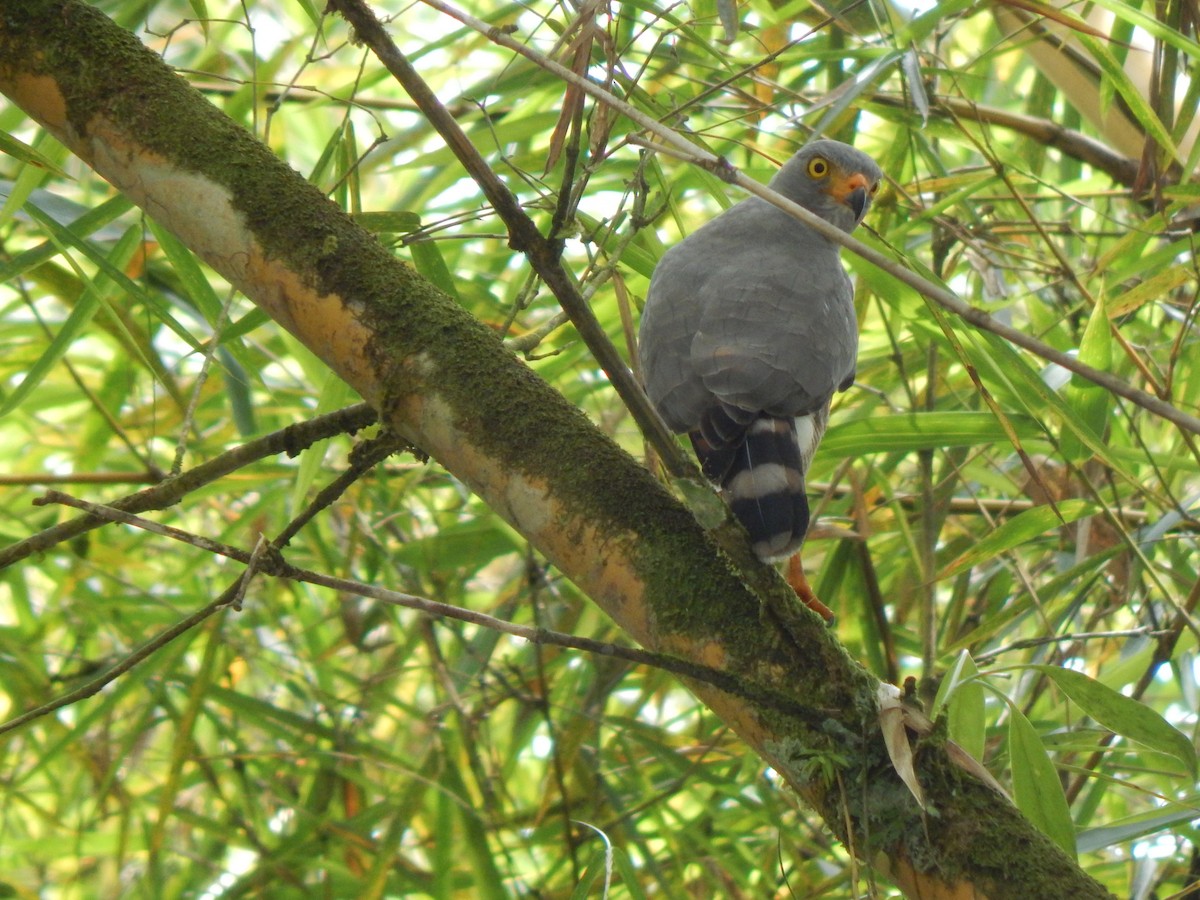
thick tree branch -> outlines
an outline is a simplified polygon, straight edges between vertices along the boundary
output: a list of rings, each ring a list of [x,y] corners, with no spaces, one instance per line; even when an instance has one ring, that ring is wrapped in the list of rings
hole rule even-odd
[[[913,897],[1083,898],[1109,895],[1000,797],[956,766],[936,739],[917,746],[916,767],[931,815],[918,807],[889,760],[878,721],[877,682],[847,656],[817,616],[795,611],[785,633],[760,612],[786,610],[791,597],[777,577],[752,582],[655,479],[509,353],[487,328],[404,266],[322,195],[98,11],[77,0],[0,0],[0,89],[308,346],[379,410],[384,424],[435,458],[477,493],[644,646],[730,673],[740,683],[758,683],[806,708],[837,711],[820,725],[692,680],[690,687],[821,814],[832,831],[894,878]]]

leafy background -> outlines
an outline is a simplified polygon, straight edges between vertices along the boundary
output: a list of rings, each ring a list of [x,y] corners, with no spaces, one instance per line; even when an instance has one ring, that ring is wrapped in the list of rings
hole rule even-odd
[[[610,897],[897,896],[882,878],[852,859],[735,738],[666,673],[537,643],[342,590],[258,577],[241,604],[189,629],[98,692],[0,736],[0,882],[15,897],[597,896],[611,874]],[[884,679],[913,678],[955,737],[1009,787],[1024,810],[1118,895],[1172,897],[1200,879],[1195,824],[1197,453],[1195,435],[939,311],[888,274],[851,257],[862,331],[858,384],[839,398],[810,486],[821,520],[805,560],[850,652]],[[1197,46],[1190,3],[1102,3],[1107,18],[1021,3],[1064,23],[1086,73],[1060,52],[1046,60],[1038,27],[1006,36],[1001,5],[949,1],[917,10],[875,2],[848,5],[834,23],[816,5],[754,1],[741,4],[538,4],[471,10],[763,179],[814,131],[856,142],[889,173],[864,237],[1003,321],[1195,413],[1200,394],[1192,222]],[[0,212],[0,542],[13,547],[77,513],[31,502],[51,486],[103,503],[356,399],[305,350],[11,106],[0,106],[6,202]],[[421,114],[340,22],[307,0],[96,3],[508,341],[535,370],[638,456],[643,441],[591,356],[507,242],[503,228]],[[559,79],[430,6],[382,4],[393,37],[544,229],[559,225],[567,256],[611,339],[629,359],[637,312],[658,255],[738,195],[712,174],[629,141],[635,127],[589,99],[576,106]],[[288,561],[314,571],[600,641],[623,642],[615,627],[437,463],[395,455],[348,486],[290,541]],[[222,594],[242,572],[241,564],[142,530],[115,525],[45,546],[0,570],[0,709],[6,720],[79,689]],[[153,519],[249,552],[261,534],[275,537],[347,469],[358,436],[246,459]],[[1099,126],[1080,112],[1090,96],[1110,120]],[[1129,163],[1105,167],[1102,149]]]

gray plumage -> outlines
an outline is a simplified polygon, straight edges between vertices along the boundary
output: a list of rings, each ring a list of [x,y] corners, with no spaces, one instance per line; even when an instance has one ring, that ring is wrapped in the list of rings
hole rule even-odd
[[[825,428],[831,397],[854,382],[858,335],[851,283],[840,263],[839,246],[761,198],[751,197],[726,210],[665,253],[651,279],[640,330],[639,355],[648,395],[670,428],[690,435],[706,475],[719,485],[764,560],[789,555],[802,544],[809,517],[803,479]],[[777,191],[845,231],[851,232],[865,216],[882,176],[876,164],[864,154],[838,141],[815,141],[802,149],[769,182]]]

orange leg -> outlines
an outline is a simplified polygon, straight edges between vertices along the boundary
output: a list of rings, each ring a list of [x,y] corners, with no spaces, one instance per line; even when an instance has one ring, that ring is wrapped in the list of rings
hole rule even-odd
[[[788,559],[785,579],[805,606],[822,616],[828,625],[833,625],[835,618],[835,614],[817,598],[804,574],[800,551]]]

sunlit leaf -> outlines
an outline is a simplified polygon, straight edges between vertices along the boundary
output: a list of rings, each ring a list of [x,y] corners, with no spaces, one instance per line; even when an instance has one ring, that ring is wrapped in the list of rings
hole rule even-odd
[[[1038,734],[1026,717],[1016,707],[1010,707],[1008,737],[1014,801],[1023,814],[1067,853],[1073,856],[1076,852],[1075,831],[1059,777],[1054,765],[1049,758]]]
[[[932,709],[932,715],[937,716],[943,707],[949,717],[949,733],[951,738],[976,760],[983,759],[986,738],[985,693],[983,686],[978,683],[979,671],[967,651],[962,651],[941,681]]]
[[[1174,757],[1184,764],[1194,779],[1197,772],[1197,752],[1191,740],[1170,724],[1158,713],[1145,704],[1114,690],[1101,682],[1072,669],[1049,666],[1037,666],[1039,670],[1048,675],[1062,691],[1088,715],[1110,730]]]
[[[977,566],[1030,541],[1061,525],[1067,524],[1096,511],[1095,506],[1091,502],[1080,500],[1068,500],[1057,503],[1055,507],[1040,506],[1021,512],[979,541],[970,549],[944,566],[938,575],[939,579],[948,578],[971,567]]]
[[[962,412],[916,413],[858,420],[830,426],[822,442],[823,452],[836,456],[856,456],[869,453],[972,446],[1006,440],[1006,434],[993,415],[986,413]],[[1032,440],[1040,437],[1040,432],[1033,421],[1024,417],[1013,417],[1022,438]]]

